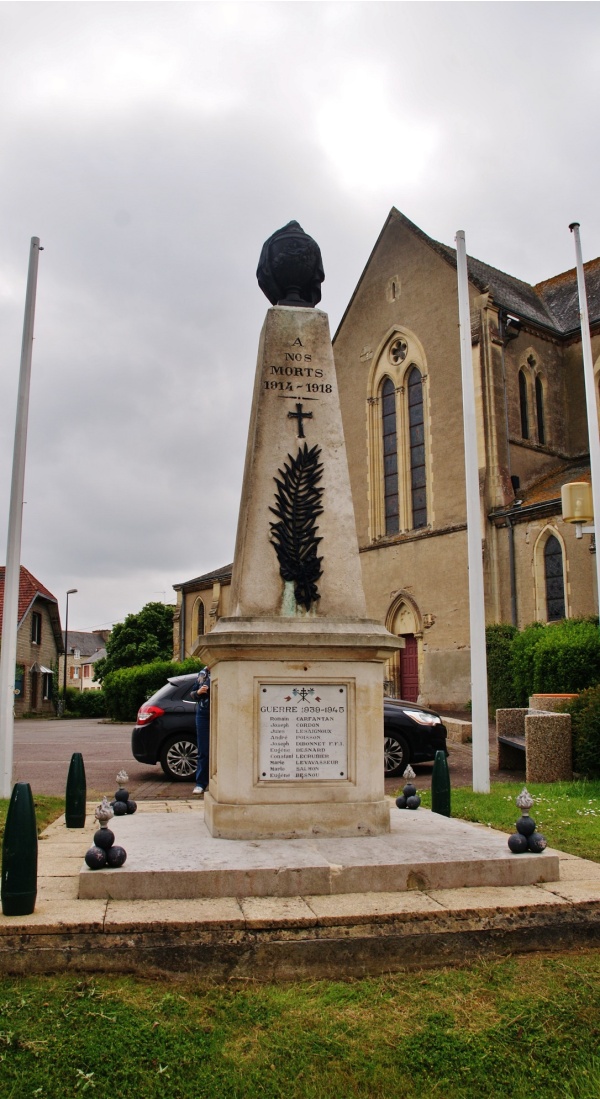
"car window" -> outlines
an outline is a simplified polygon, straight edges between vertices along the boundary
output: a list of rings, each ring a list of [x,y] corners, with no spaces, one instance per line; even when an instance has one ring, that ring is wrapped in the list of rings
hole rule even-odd
[[[174,684],[167,683],[156,692],[147,700],[147,704],[155,704],[168,699],[172,700],[177,698],[180,691]]]

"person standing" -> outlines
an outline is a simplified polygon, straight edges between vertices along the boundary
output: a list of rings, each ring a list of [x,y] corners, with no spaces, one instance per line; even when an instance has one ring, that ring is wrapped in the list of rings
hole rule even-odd
[[[195,687],[196,707],[195,716],[198,754],[197,759],[196,784],[192,794],[203,795],[208,786],[209,778],[209,751],[210,729],[210,672],[208,668],[204,668],[199,672]]]

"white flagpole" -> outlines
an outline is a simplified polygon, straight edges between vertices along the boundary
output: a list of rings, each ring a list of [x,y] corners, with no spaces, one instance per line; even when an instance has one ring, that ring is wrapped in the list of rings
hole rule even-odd
[[[0,797],[10,797],[12,789],[13,742],[14,730],[14,690],[17,643],[21,538],[30,381],[38,264],[40,246],[40,239],[34,236],[31,240],[25,307],[15,434],[8,531],[1,649],[0,654]]]
[[[574,236],[579,300],[584,373],[590,457],[592,495],[596,535],[600,535],[600,439],[598,427],[598,415],[589,319],[586,288],[579,230],[579,223],[574,222],[569,227]],[[597,549],[595,556],[597,575],[597,591],[600,600],[600,554]]]
[[[481,518],[477,445],[477,430],[474,387],[466,245],[464,231],[458,231],[456,235],[460,339],[462,383],[467,516],[471,674],[473,791],[487,793],[490,789],[488,700]]]

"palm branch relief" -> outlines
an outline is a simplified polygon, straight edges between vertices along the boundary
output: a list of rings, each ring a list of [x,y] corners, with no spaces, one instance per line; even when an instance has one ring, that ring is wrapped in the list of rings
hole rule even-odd
[[[321,502],[323,487],[319,485],[324,468],[320,462],[321,451],[317,444],[309,450],[306,443],[299,449],[296,458],[288,454],[288,460],[278,472],[279,476],[274,478],[277,488],[275,495],[276,506],[268,509],[276,516],[278,521],[270,523],[272,543],[276,551],[281,575],[284,581],[293,582],[296,602],[309,610],[312,604],[320,598],[317,582],[322,574],[322,557],[317,556],[318,546],[321,540],[317,535],[317,518],[324,511]]]

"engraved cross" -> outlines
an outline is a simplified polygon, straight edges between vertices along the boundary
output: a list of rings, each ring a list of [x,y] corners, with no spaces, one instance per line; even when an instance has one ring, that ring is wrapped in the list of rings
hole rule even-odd
[[[303,427],[303,418],[312,418],[313,416],[312,412],[304,412],[301,403],[296,403],[296,412],[288,412],[288,418],[293,418],[297,419],[298,425],[298,438],[305,438],[305,435]]]

